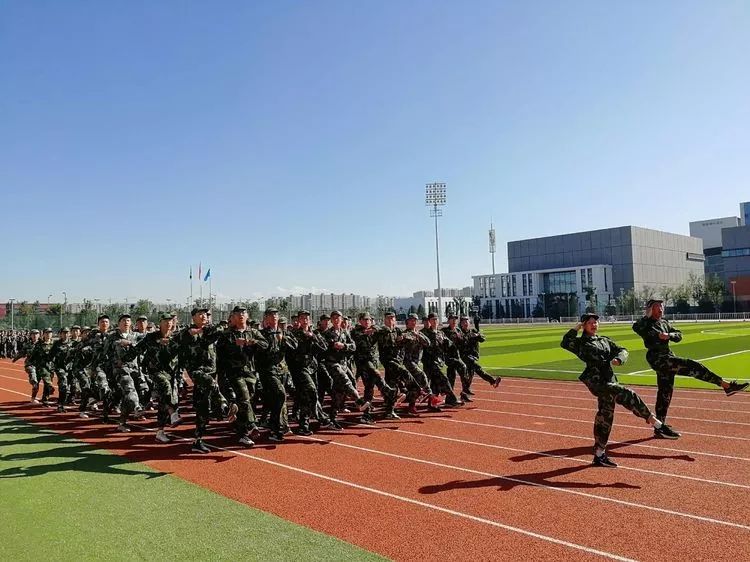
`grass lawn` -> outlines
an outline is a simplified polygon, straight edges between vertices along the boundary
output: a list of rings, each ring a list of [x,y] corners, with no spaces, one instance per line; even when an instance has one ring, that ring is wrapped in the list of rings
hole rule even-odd
[[[481,347],[481,364],[492,374],[545,379],[576,380],[584,366],[582,362],[559,346],[563,334],[572,326],[559,325],[536,327],[479,326],[488,339]],[[670,345],[677,355],[703,361],[711,369],[725,379],[750,380],[750,322],[698,323],[686,322],[675,324],[683,332],[683,342]],[[620,381],[627,384],[656,385],[655,374],[650,370],[645,358],[646,351],[641,338],[633,332],[630,324],[609,324],[605,322],[601,324],[599,333],[609,337],[630,351],[629,362],[615,370]],[[712,388],[716,387],[688,377],[676,377],[676,387]]]
[[[70,560],[341,560],[374,561],[382,558],[336,539],[248,507],[195,485],[57,434],[0,413],[0,546],[0,561]]]

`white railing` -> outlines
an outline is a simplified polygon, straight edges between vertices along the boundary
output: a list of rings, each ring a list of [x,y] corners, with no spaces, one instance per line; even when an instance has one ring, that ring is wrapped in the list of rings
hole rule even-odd
[[[741,321],[750,321],[750,313],[744,312],[742,313],[701,313],[679,314],[665,314],[665,318],[671,321],[688,322],[715,322],[730,321],[734,322]],[[637,315],[613,315],[609,316],[603,315],[600,318],[600,322],[634,322],[642,317],[642,313]],[[560,323],[574,323],[579,321],[579,317],[561,317]]]

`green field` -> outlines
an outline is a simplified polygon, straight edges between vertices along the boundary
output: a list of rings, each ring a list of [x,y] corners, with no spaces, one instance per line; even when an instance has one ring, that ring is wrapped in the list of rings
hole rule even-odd
[[[331,537],[253,509],[193,484],[153,469],[0,413],[0,518],[3,522],[0,544],[0,561],[67,560],[290,560],[294,559],[376,561],[382,558]]]
[[[525,377],[545,379],[575,380],[583,369],[583,363],[559,345],[563,335],[572,326],[559,324],[554,326],[481,326],[487,340],[481,347],[481,364],[491,373],[503,376]],[[712,370],[724,378],[746,380],[750,379],[750,322],[697,323],[688,322],[675,324],[683,332],[683,341],[672,345],[675,354],[697,360],[701,360]],[[609,337],[629,350],[630,358],[626,364],[616,369],[618,379],[625,384],[656,385],[655,374],[650,370],[645,358],[645,350],[641,338],[632,331],[630,324],[615,324],[601,323],[599,334]],[[712,388],[716,387],[688,377],[677,377],[676,387]]]

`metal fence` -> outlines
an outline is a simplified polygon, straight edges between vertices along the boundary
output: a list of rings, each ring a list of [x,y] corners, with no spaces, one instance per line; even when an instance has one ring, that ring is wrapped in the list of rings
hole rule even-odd
[[[671,321],[688,322],[739,322],[750,321],[750,313],[744,312],[740,313],[701,313],[679,314],[665,314],[664,317]],[[602,315],[599,322],[634,322],[642,317],[642,313],[638,315],[612,315],[608,316]],[[579,317],[561,317],[560,323],[575,323],[579,321]]]

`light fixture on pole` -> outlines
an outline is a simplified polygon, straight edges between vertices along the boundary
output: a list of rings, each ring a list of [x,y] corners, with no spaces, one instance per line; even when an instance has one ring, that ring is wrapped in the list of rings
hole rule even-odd
[[[733,303],[733,312],[736,313],[736,280],[731,280],[730,283],[732,287]]]
[[[495,230],[492,223],[492,221],[489,232],[489,251],[491,255],[492,267],[492,273],[494,276],[496,272],[495,269],[495,264],[496,242]]]
[[[65,291],[61,291],[64,297],[64,302],[60,310],[60,328],[64,327],[63,326],[63,314],[67,305],[67,295]]]
[[[426,184],[425,195],[425,202],[426,206],[430,207],[430,216],[434,217],[435,223],[436,268],[437,272],[438,296],[438,317],[442,323],[443,316],[442,295],[442,290],[440,278],[439,244],[438,223],[438,219],[442,214],[442,208],[446,203],[446,183],[430,183]]]
[[[14,303],[15,299],[9,299],[10,307],[11,326],[11,330],[13,333],[14,329]]]

